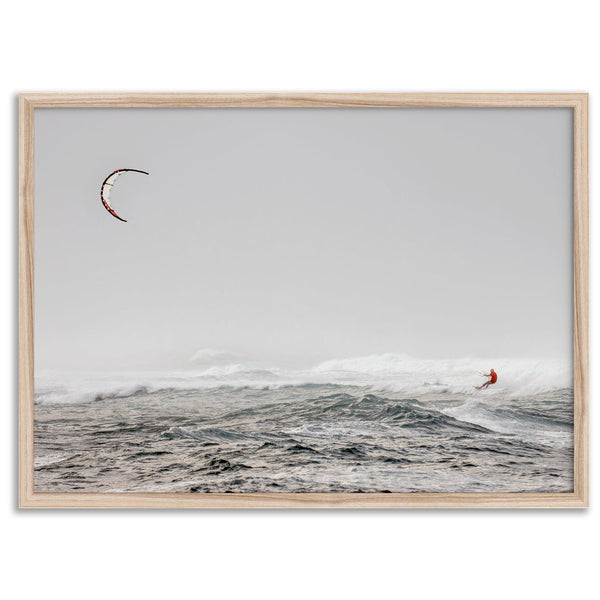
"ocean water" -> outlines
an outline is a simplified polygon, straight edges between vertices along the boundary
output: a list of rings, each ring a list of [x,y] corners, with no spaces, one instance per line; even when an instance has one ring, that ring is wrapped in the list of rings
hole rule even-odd
[[[493,360],[418,361],[400,354],[329,361],[308,370],[287,370],[248,363],[205,365],[184,371],[167,373],[42,373],[36,376],[34,443],[34,483],[36,492],[517,492],[568,492],[573,490],[573,394],[571,369],[556,362]],[[473,388],[484,379],[476,374],[493,366],[499,374],[499,383],[482,392]]]

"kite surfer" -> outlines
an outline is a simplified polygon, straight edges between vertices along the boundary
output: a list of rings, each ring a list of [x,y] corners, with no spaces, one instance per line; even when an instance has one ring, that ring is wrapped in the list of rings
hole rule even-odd
[[[489,386],[496,383],[498,378],[497,374],[493,368],[492,368],[489,374],[482,374],[482,376],[487,377],[489,377],[489,380],[484,383],[480,386],[479,387],[475,387],[475,389],[480,390],[486,389]]]

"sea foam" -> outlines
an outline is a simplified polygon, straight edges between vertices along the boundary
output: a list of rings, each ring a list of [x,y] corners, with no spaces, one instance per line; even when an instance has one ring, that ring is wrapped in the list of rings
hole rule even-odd
[[[540,394],[548,391],[573,387],[572,365],[568,361],[520,359],[477,359],[471,358],[440,360],[428,359],[416,359],[404,354],[387,354],[328,360],[308,369],[284,369],[271,365],[234,362],[222,365],[222,354],[215,357],[218,364],[192,370],[161,372],[83,373],[41,373],[36,376],[35,403],[73,403],[120,398],[171,390],[215,389],[222,387],[277,388],[286,386],[323,385],[358,386],[373,390],[421,396],[446,393],[473,396],[480,394],[475,388],[486,380],[481,374],[494,368],[498,374],[498,382],[484,391],[486,396],[511,396]]]

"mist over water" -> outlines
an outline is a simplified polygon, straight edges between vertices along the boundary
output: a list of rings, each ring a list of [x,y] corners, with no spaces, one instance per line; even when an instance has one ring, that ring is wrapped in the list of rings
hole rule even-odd
[[[230,362],[221,355],[207,357],[214,365],[205,364],[193,370],[163,373],[47,373],[36,376],[35,413],[35,491],[328,492],[526,492],[567,492],[573,488],[573,397],[571,368],[557,361],[459,360],[438,361],[413,359],[404,355],[389,354],[328,361],[308,370],[289,370],[251,363]],[[484,392],[473,389],[484,380],[478,373],[493,368],[499,373],[499,382]]]

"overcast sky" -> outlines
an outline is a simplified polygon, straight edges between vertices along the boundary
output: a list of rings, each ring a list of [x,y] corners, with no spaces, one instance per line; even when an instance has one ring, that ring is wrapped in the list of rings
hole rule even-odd
[[[36,368],[116,369],[185,366],[190,356],[203,347],[221,350],[243,357],[278,364],[310,365],[325,359],[396,351],[424,358],[499,357],[549,357],[570,360],[572,344],[572,112],[568,109],[35,109],[35,334]],[[99,194],[103,179],[118,167],[148,170],[151,176],[128,173],[119,178],[112,192],[112,206],[128,223],[119,222],[102,207]]]

